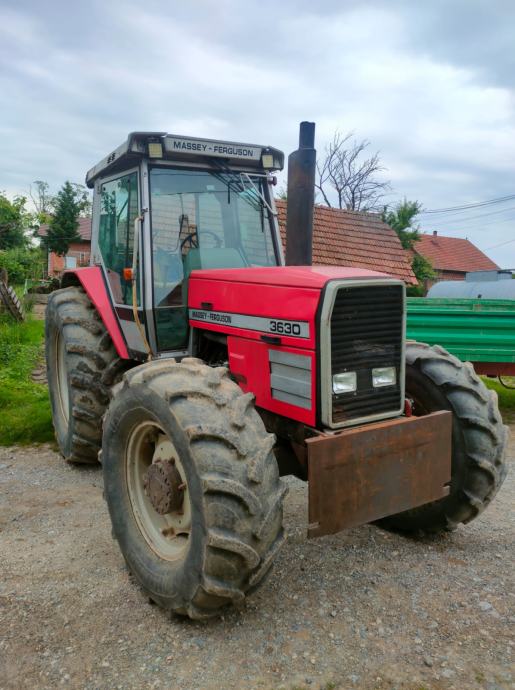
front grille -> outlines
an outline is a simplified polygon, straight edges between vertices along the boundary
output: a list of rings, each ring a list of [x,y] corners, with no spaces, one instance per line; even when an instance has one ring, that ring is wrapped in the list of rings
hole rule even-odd
[[[404,290],[401,284],[388,285],[375,285],[340,287],[337,291],[330,322],[331,366],[331,381],[334,374],[353,370],[357,375],[357,388],[355,392],[336,395],[332,392],[332,421],[335,425],[347,423],[359,418],[370,417],[398,411],[402,406],[402,383],[403,369],[401,365],[403,336],[403,301]],[[374,388],[372,384],[372,369],[376,367],[396,367],[396,385]]]

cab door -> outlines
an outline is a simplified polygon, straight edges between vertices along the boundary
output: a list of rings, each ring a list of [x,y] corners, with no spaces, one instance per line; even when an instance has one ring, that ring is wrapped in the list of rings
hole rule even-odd
[[[95,221],[93,229],[93,262],[102,265],[106,282],[130,355],[137,358],[145,358],[147,354],[147,347],[135,320],[133,310],[133,285],[127,270],[132,268],[133,262],[135,221],[141,214],[141,193],[138,169],[133,169],[102,180],[95,186]],[[139,235],[138,260],[136,282],[136,302],[139,319],[144,329],[146,328],[144,306],[142,272],[143,249],[140,231]]]

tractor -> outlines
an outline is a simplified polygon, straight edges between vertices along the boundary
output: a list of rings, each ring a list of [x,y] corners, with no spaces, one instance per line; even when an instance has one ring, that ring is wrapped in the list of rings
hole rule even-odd
[[[439,533],[477,517],[496,494],[505,476],[506,433],[493,392],[488,391],[471,367],[436,346],[405,341],[405,285],[388,274],[356,268],[311,265],[315,172],[314,123],[303,122],[298,149],[289,155],[285,256],[273,193],[275,175],[284,165],[284,153],[272,147],[181,136],[160,132],[135,132],[87,173],[86,184],[94,190],[91,266],[64,272],[62,287],[49,297],[46,322],[46,360],[54,427],[60,451],[69,463],[102,463],[105,495],[115,538],[131,573],[151,601],[168,610],[197,619],[219,615],[229,605],[240,603],[263,582],[284,543],[283,502],[286,491],[280,477],[289,474],[308,482],[308,537],[321,536],[366,523],[411,533]]]

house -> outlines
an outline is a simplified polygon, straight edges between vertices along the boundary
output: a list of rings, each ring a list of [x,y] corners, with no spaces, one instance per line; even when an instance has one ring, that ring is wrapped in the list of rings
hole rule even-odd
[[[73,268],[89,265],[90,258],[91,238],[91,218],[87,217],[85,218],[79,218],[79,223],[78,232],[81,238],[81,241],[70,244],[67,254],[64,256],[60,256],[52,252],[48,253],[48,276],[59,276],[67,268]],[[40,237],[45,237],[48,231],[48,225],[44,224],[39,227],[37,234]]]
[[[437,274],[436,282],[442,280],[464,280],[467,272],[486,270],[495,270],[500,268],[473,244],[467,239],[443,236],[439,235],[436,230],[431,234],[421,234],[419,241],[415,243],[414,251],[421,256],[429,260]]]
[[[411,259],[409,253],[403,249],[396,233],[376,214],[350,211],[322,206],[315,206],[314,213],[313,242],[313,263],[321,265],[349,266],[387,273],[402,280],[408,285],[417,285],[417,280],[411,267]],[[66,268],[89,264],[91,231],[91,218],[81,218],[79,229],[82,241],[71,245],[65,258],[51,253],[49,257],[49,275],[58,275]],[[285,246],[286,236],[286,201],[276,200],[283,246]],[[39,230],[40,236],[45,236],[48,226],[41,226]]]
[[[313,238],[313,264],[357,267],[387,273],[402,280],[408,285],[417,285],[417,280],[413,272],[409,253],[403,249],[398,236],[392,228],[382,221],[378,214],[351,211],[323,206],[315,206],[314,211]],[[286,201],[276,200],[282,239],[285,247],[286,233]]]

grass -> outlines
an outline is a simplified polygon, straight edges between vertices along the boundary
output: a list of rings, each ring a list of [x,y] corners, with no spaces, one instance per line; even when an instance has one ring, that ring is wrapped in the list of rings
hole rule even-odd
[[[31,373],[41,355],[44,333],[44,322],[28,318],[24,323],[17,323],[6,316],[0,316],[0,445],[24,445],[52,441],[54,437],[47,386],[31,381]]]
[[[514,386],[513,390],[505,388],[497,379],[483,378],[485,385],[490,389],[495,391],[498,395],[500,411],[506,421],[510,421],[515,418],[515,377],[503,377],[503,379],[509,386]]]

